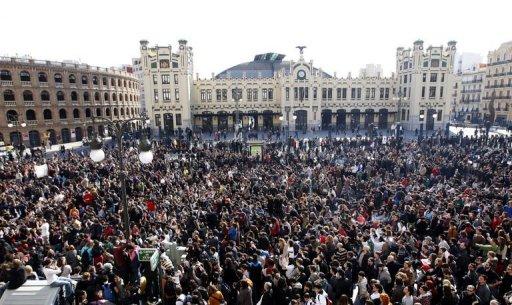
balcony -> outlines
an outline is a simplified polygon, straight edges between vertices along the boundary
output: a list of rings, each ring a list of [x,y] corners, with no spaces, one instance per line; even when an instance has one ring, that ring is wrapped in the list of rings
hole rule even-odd
[[[65,106],[66,105],[66,101],[58,101],[58,106]]]
[[[36,120],[27,120],[27,125],[30,126],[36,126],[38,125],[38,121]]]
[[[93,85],[93,89],[95,90],[99,90],[99,86],[97,85]]]
[[[53,125],[53,120],[51,119],[45,119],[44,121],[45,125]]]
[[[48,82],[39,82],[39,86],[42,87],[48,87]]]
[[[72,89],[77,89],[77,87],[76,83],[70,83],[69,87]]]
[[[31,81],[21,81],[21,86],[24,87],[28,87],[32,86]]]
[[[495,85],[485,86],[486,89],[501,88],[512,87],[512,82],[511,84]]]
[[[42,105],[45,106],[50,106],[51,104],[51,102],[49,101],[41,101]]]
[[[492,63],[488,63],[488,66],[500,65],[503,64],[512,63],[512,60],[504,60],[502,61],[497,61]]]
[[[482,83],[482,79],[478,79],[474,80],[464,81],[460,82],[463,84],[469,84],[478,83]]]
[[[56,88],[63,88],[63,83],[60,83],[56,82],[55,85]]]
[[[1,82],[0,80],[0,85],[3,86],[13,86],[13,81],[2,80]]]
[[[462,93],[480,93],[481,91],[481,89],[474,89],[472,90],[464,90],[460,92]]]
[[[27,106],[31,107],[29,106],[35,106],[35,101],[24,101],[24,105]]]
[[[4,105],[6,106],[10,106],[12,107],[16,106],[16,101],[4,101]]]
[[[68,124],[68,123],[67,119],[60,119],[60,123],[63,124]]]
[[[70,103],[74,106],[78,106],[79,104],[79,102],[77,101],[73,101]]]

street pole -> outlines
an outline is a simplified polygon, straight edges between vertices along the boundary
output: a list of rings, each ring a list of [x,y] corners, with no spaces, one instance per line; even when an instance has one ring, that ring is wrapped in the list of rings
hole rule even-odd
[[[238,88],[235,87],[234,92],[233,99],[235,103],[235,128],[234,135],[233,139],[238,139],[239,121],[239,101],[238,92]]]

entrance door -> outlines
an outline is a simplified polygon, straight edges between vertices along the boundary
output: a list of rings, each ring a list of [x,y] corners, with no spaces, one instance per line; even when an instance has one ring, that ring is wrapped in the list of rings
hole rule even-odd
[[[296,121],[296,130],[300,130],[306,132],[307,130],[307,111],[305,110],[297,110],[295,114],[297,116]]]
[[[332,118],[332,111],[328,109],[322,111],[322,118],[321,126],[322,130],[328,130],[331,128]]]
[[[164,131],[166,136],[172,136],[174,131],[173,121],[173,117],[172,114],[168,113],[167,113],[163,115]]]
[[[209,114],[208,116],[203,116],[202,119],[202,131],[205,132],[211,132],[213,131],[213,127],[212,118]]]
[[[338,110],[337,112],[336,125],[339,130],[345,130],[346,128],[346,111],[344,110]]]

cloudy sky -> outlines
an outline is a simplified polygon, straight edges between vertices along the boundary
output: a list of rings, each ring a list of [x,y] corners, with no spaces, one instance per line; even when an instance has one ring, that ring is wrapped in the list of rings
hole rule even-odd
[[[139,54],[139,40],[146,39],[152,44],[177,46],[177,39],[186,38],[194,49],[195,71],[204,78],[239,63],[251,60],[258,53],[275,52],[286,54],[288,59],[298,58],[297,45],[306,45],[305,56],[327,72],[345,76],[349,72],[357,73],[367,63],[381,64],[386,75],[394,70],[394,57],[397,46],[410,47],[418,37],[425,41],[425,46],[446,44],[449,40],[457,40],[459,51],[479,53],[485,57],[488,51],[496,48],[503,42],[512,40],[510,17],[512,0],[461,1],[447,0],[311,0],[307,1],[263,0],[254,1],[240,0],[177,1],[131,0],[88,0],[84,1],[66,0],[1,0],[0,56],[28,55],[37,59],[62,60],[77,60],[94,65],[110,67],[128,63]]]

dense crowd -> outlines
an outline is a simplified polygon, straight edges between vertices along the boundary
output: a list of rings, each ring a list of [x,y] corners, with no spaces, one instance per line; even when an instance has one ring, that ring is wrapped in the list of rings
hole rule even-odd
[[[322,139],[274,141],[266,143],[262,156],[251,155],[246,146],[236,142],[202,142],[175,140],[167,144],[154,142],[154,161],[146,166],[137,161],[137,150],[126,143],[127,170],[125,174],[131,229],[129,238],[124,238],[122,222],[121,181],[116,150],[107,150],[106,160],[94,164],[85,152],[61,152],[47,157],[48,176],[36,179],[33,159],[28,157],[20,161],[7,158],[2,162],[0,176],[0,279],[6,289],[17,289],[28,279],[46,279],[49,285],[61,287],[66,302],[78,304],[146,304],[160,298],[162,304],[305,305],[355,304],[360,305],[506,304],[507,293],[512,292],[511,230],[512,202],[510,198],[512,166],[511,139],[501,137],[485,138],[442,137],[438,135],[419,142],[388,138]],[[140,248],[157,248],[161,251],[159,268],[153,272],[148,263],[139,261]],[[174,243],[187,247],[186,259],[173,263],[163,246]]]

